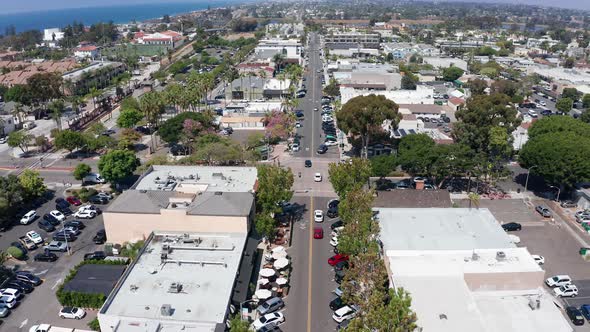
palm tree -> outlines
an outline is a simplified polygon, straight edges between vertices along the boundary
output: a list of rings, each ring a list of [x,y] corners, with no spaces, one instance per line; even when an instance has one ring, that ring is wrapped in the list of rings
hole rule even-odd
[[[468,194],[469,204],[469,208],[471,209],[472,204],[479,208],[480,198],[480,197],[477,193],[473,192],[471,192]]]
[[[58,130],[62,130],[62,124],[61,119],[65,109],[65,106],[63,100],[59,99],[53,101],[48,105],[48,109],[52,112],[52,117],[53,119],[56,123]]]
[[[21,103],[17,102],[12,110],[11,114],[12,114],[16,121],[20,124],[24,123],[23,122],[23,115],[24,111],[23,110],[23,106]]]
[[[280,70],[280,69],[284,63],[284,57],[282,53],[278,53],[273,56],[273,61],[275,64],[275,76]]]

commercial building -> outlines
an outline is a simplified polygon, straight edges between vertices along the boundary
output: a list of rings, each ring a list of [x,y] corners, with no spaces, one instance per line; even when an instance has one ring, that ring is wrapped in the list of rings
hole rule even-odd
[[[88,93],[92,87],[101,88],[107,87],[111,82],[111,80],[121,74],[125,71],[125,64],[118,62],[101,61],[103,62],[95,62],[86,67],[65,73],[62,77],[64,84],[65,93],[69,95],[83,95]]]
[[[252,252],[243,252],[249,249],[247,245],[247,235],[243,233],[207,233],[155,231],[148,238],[137,258],[126,271],[114,290],[113,290],[98,314],[101,332],[217,332],[225,331],[226,321],[232,310],[231,304],[239,279],[244,276],[248,280],[252,271],[246,272],[242,269],[242,265],[251,265]]]
[[[431,87],[420,85],[414,90],[398,90],[376,91],[365,89],[356,89],[352,87],[340,86],[341,102],[343,105],[351,99],[358,96],[364,96],[372,94],[382,95],[398,104],[434,104],[434,89]]]
[[[394,59],[403,59],[408,58],[415,54],[419,56],[436,56],[440,55],[440,50],[433,46],[426,44],[418,44],[401,42],[399,43],[382,43],[383,50],[385,54],[392,54]]]
[[[324,36],[325,46],[330,49],[338,49],[361,48],[378,49],[380,42],[381,38],[379,33],[373,33],[355,32],[357,31],[350,32],[346,32],[334,31]]]
[[[398,71],[398,67],[388,64],[380,64],[356,62],[346,60],[339,61],[328,67],[328,71],[332,73],[333,77],[344,87],[350,87],[358,89],[379,90],[396,90],[401,88],[401,76]]]
[[[248,234],[254,215],[254,194],[257,184],[257,170],[253,167],[168,166],[153,166],[129,189],[116,198],[104,213],[104,223],[108,240],[113,243],[135,242],[146,239],[153,230],[210,233],[222,232]]]
[[[74,56],[78,59],[89,59],[93,60],[98,58],[99,56],[99,51],[97,46],[91,45],[84,45],[79,47],[74,50]]]
[[[299,40],[293,39],[289,39],[285,40],[281,39],[265,39],[260,41],[254,50],[253,59],[256,60],[272,60],[276,54],[282,55],[284,63],[287,64],[292,63],[302,65],[303,63],[303,56],[304,50]]]
[[[473,331],[496,332],[538,332],[573,331],[567,321],[553,302],[553,298],[543,289],[544,272],[534,260],[526,248],[518,248],[487,209],[447,208],[375,208],[381,230],[380,237],[385,261],[392,287],[406,289],[412,298],[412,309],[417,315],[418,330],[424,332],[464,332]]]
[[[166,31],[153,33],[149,34],[144,32],[137,32],[134,34],[134,38],[133,42],[136,44],[151,45],[164,46],[168,48],[174,48],[182,44],[184,41],[182,34],[171,30]]]
[[[423,57],[423,61],[424,63],[432,65],[433,67],[442,69],[452,67],[457,67],[465,71],[468,69],[468,65],[466,61],[461,59],[449,57]]]

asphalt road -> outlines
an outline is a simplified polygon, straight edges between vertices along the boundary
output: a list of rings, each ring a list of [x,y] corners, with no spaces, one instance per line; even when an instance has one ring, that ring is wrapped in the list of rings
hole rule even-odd
[[[295,181],[296,195],[292,200],[304,206],[303,217],[294,224],[292,245],[289,251],[293,261],[293,273],[291,279],[292,290],[287,298],[285,311],[286,321],[281,327],[285,332],[314,331],[333,331],[337,324],[331,319],[332,313],[328,305],[334,297],[332,291],[338,286],[334,281],[334,272],[327,262],[328,258],[333,255],[333,247],[329,244],[331,219],[326,216],[323,223],[313,223],[313,211],[319,209],[326,212],[328,200],[336,197],[329,183],[327,168],[329,162],[338,162],[339,158],[338,146],[330,147],[326,154],[318,155],[315,149],[324,141],[322,137],[320,112],[313,112],[314,107],[319,108],[322,94],[321,77],[316,71],[323,68],[319,55],[318,42],[320,38],[316,35],[310,35],[309,66],[305,74],[308,93],[306,97],[301,99],[301,103],[298,108],[304,110],[305,120],[299,132],[302,137],[300,151],[294,153],[291,162],[286,161],[284,166],[290,166],[296,175]],[[324,239],[313,239],[313,226],[321,226],[324,231]],[[319,172],[324,176],[321,183],[311,181],[314,172]],[[307,169],[302,166],[304,159],[311,159],[314,165]],[[297,177],[298,171],[302,171],[302,178]]]
[[[61,307],[55,295],[57,288],[74,266],[82,260],[85,253],[102,250],[102,246],[93,244],[92,239],[98,230],[104,228],[102,214],[91,220],[81,220],[86,226],[81,232],[76,241],[70,243],[72,250],[70,256],[66,253],[56,253],[60,258],[54,263],[42,262],[33,262],[33,256],[44,249],[39,248],[31,251],[27,261],[17,263],[19,269],[31,271],[45,281],[31,293],[26,295],[18,307],[13,310],[0,327],[0,331],[28,331],[31,326],[42,323],[48,323],[58,326],[76,328],[87,328],[87,323],[96,317],[96,312],[89,312],[83,320],[61,320],[57,315]],[[55,209],[55,203],[53,199],[36,209],[39,216],[34,222],[28,225],[16,225],[7,231],[0,233],[0,249],[4,250],[9,247],[11,242],[16,241],[28,231],[35,230],[47,241],[51,240],[51,234],[39,229],[37,221],[46,213]],[[76,219],[70,216],[65,221]],[[9,261],[8,265],[13,265],[13,261]],[[62,196],[59,191],[56,196]],[[73,212],[78,208],[72,207]],[[106,206],[99,206],[104,210]]]

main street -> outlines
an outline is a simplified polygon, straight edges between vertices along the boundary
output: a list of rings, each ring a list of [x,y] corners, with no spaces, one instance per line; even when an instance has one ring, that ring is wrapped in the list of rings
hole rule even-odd
[[[298,128],[298,133],[301,137],[301,150],[293,154],[293,158],[282,161],[282,165],[290,167],[295,175],[295,194],[293,201],[304,206],[303,218],[294,224],[292,244],[289,252],[293,259],[293,271],[291,279],[291,290],[286,300],[286,322],[280,327],[286,332],[304,331],[325,331],[334,330],[336,326],[331,317],[332,313],[327,304],[335,297],[331,292],[338,286],[333,280],[334,274],[327,262],[328,258],[333,255],[333,249],[330,243],[330,224],[334,221],[326,216],[323,223],[314,223],[313,218],[313,210],[327,211],[327,204],[329,200],[336,197],[328,179],[328,166],[330,162],[338,162],[339,158],[338,146],[331,146],[327,153],[321,155],[316,152],[317,147],[323,142],[320,111],[314,113],[314,108],[320,108],[322,92],[321,75],[317,70],[324,70],[319,54],[320,47],[318,34],[309,34],[310,43],[307,50],[309,57],[308,65],[305,75],[308,92],[297,109],[302,109],[305,115],[302,128]],[[313,226],[321,226],[324,231],[324,239],[313,239]],[[315,173],[322,173],[322,182],[314,182],[313,177]],[[312,161],[312,168],[305,168],[303,162],[308,159]]]

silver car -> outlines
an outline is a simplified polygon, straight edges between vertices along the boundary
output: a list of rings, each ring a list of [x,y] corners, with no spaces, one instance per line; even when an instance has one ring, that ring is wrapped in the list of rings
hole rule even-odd
[[[537,205],[539,206],[536,206],[536,211],[538,212],[544,217],[548,218],[552,216],[552,214],[550,210],[546,207],[541,205]]]
[[[57,241],[52,241],[46,246],[44,246],[44,249],[51,251],[57,251],[64,252],[68,250],[68,246],[65,242]]]

